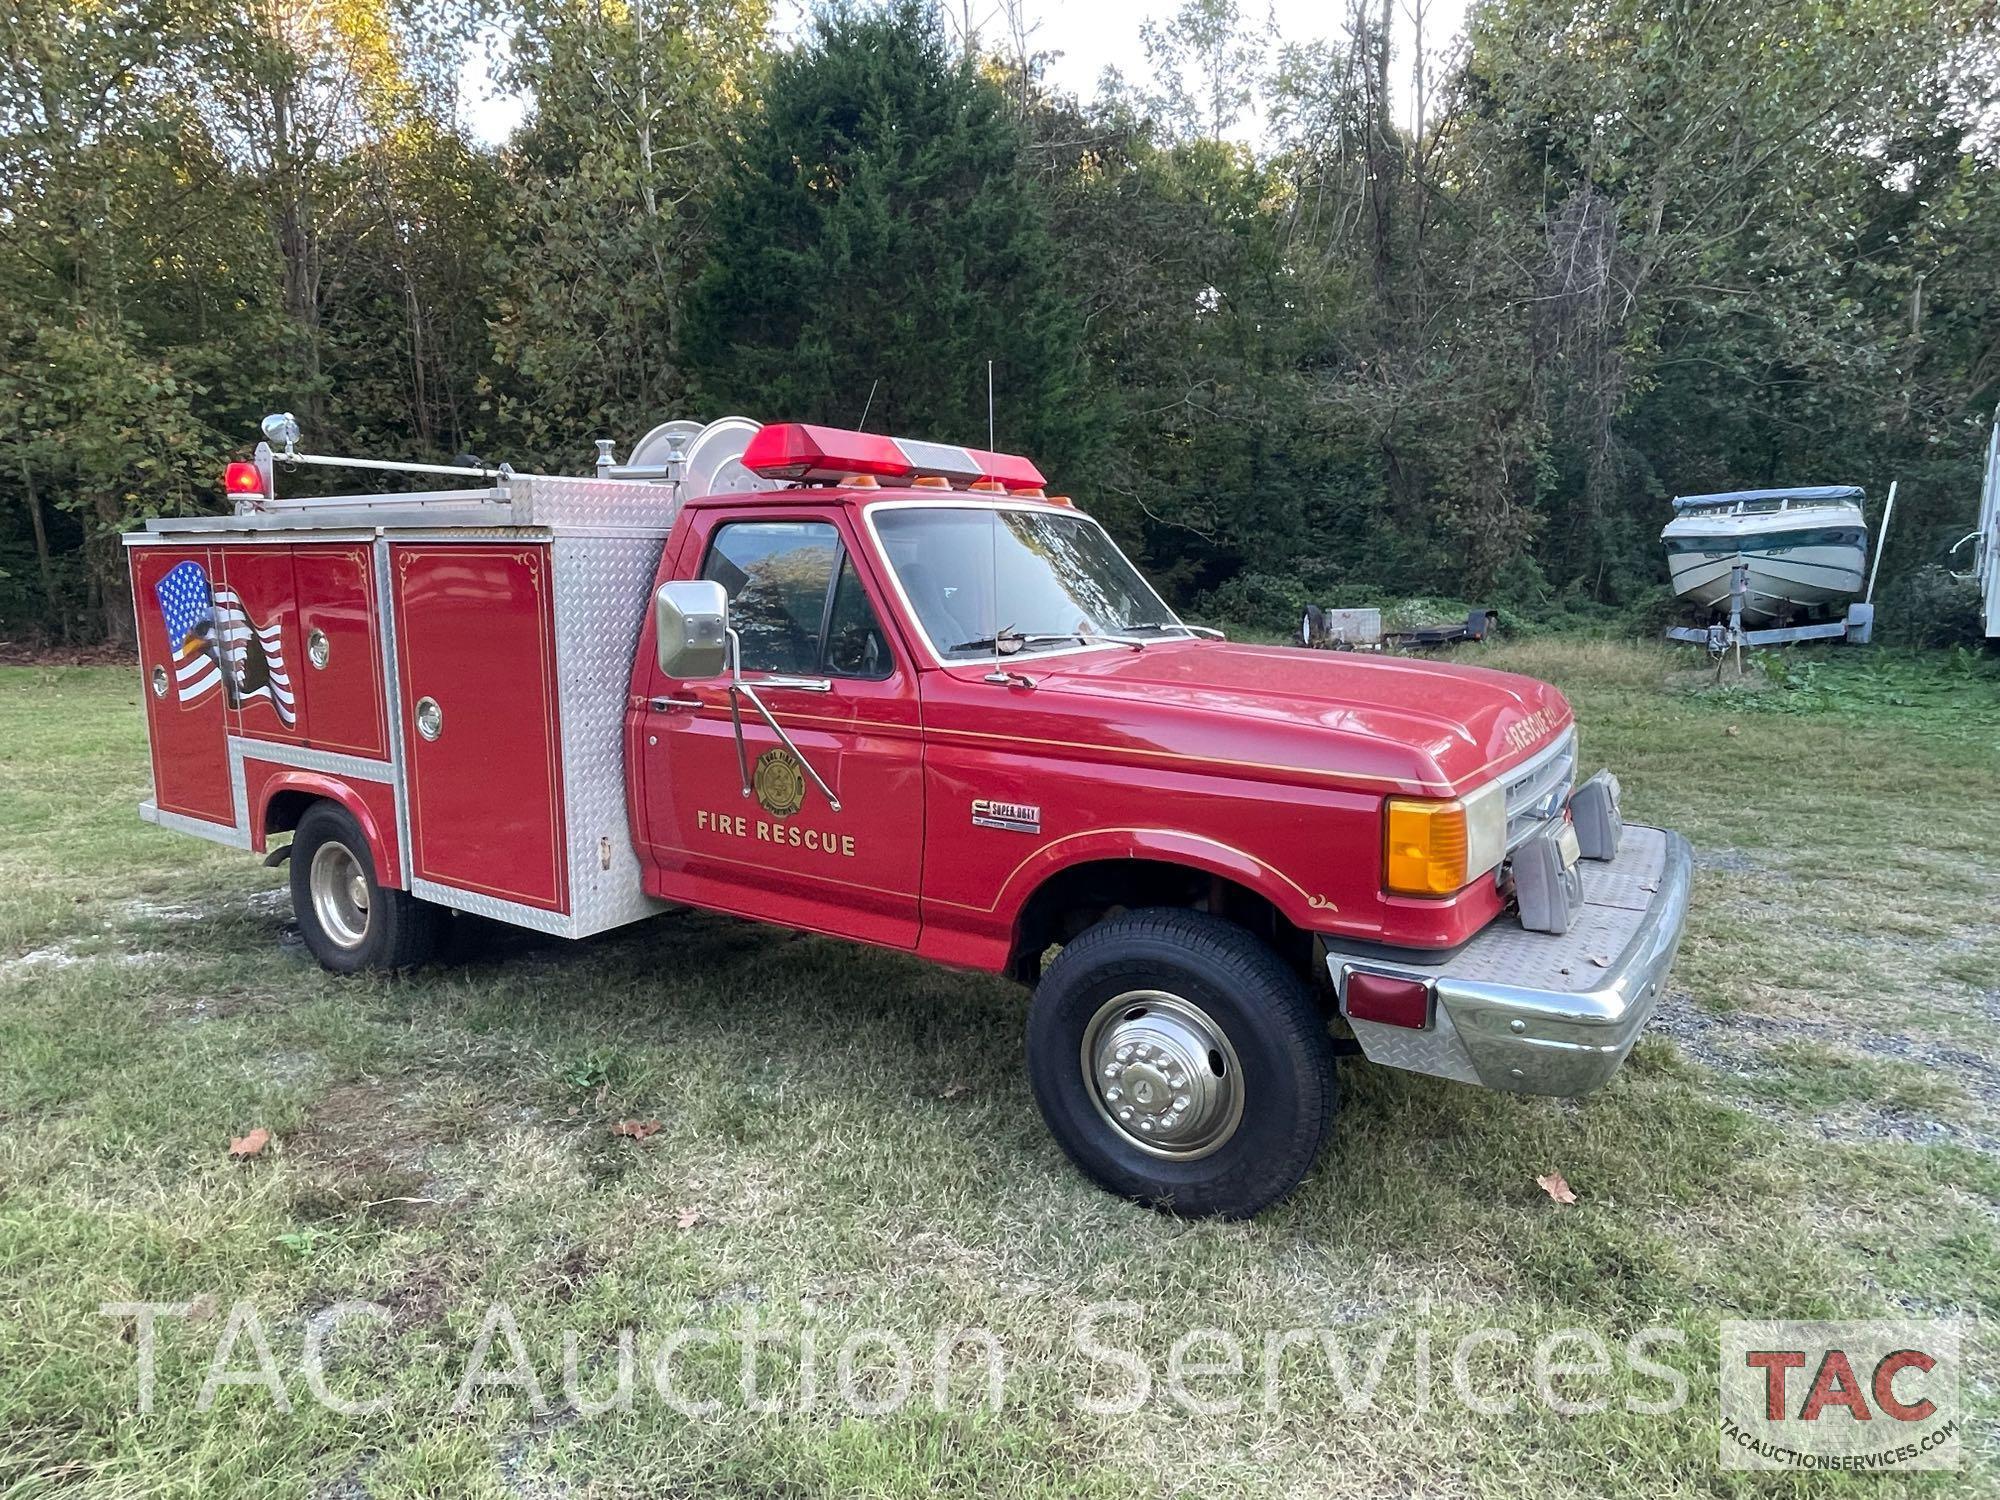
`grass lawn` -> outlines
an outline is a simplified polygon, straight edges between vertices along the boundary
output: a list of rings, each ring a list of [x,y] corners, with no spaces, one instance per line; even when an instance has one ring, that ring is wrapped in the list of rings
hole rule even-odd
[[[1302,1192],[1253,1224],[1180,1223],[1118,1202],[1082,1182],[1041,1128],[1020,1063],[1024,994],[1010,985],[701,915],[679,915],[581,944],[473,931],[454,959],[403,979],[333,980],[304,957],[278,871],[136,820],[146,760],[135,672],[113,668],[0,671],[0,1495],[1051,1495],[1629,1496],[2000,1493],[1993,1327],[2000,1293],[2000,674],[1960,660],[1847,651],[1802,657],[1755,689],[1708,689],[1693,652],[1559,638],[1492,647],[1462,657],[1554,679],[1577,704],[1586,766],[1619,770],[1630,816],[1683,829],[1698,849],[1696,906],[1671,993],[1633,1061],[1606,1090],[1575,1103],[1507,1097],[1344,1061],[1336,1138]],[[1960,1317],[1969,1347],[1967,1468],[1956,1476],[1811,1478],[1722,1472],[1715,1419],[1717,1324],[1728,1317]],[[452,1409],[491,1303],[505,1302],[546,1397],[485,1385]],[[291,1408],[257,1385],[197,1397],[237,1303],[253,1307]],[[1535,1395],[1534,1344],[1562,1328],[1599,1335],[1611,1369],[1554,1378],[1568,1415]],[[118,1301],[189,1304],[157,1325],[153,1410],[140,1412],[136,1320],[99,1311]],[[621,1329],[635,1333],[632,1409],[584,1415],[565,1397],[564,1342],[586,1401],[617,1390]],[[1482,1327],[1509,1330],[1465,1366],[1490,1415],[1455,1399],[1450,1352]],[[386,1409],[345,1415],[312,1398],[301,1363],[317,1329],[331,1394]],[[1627,1358],[1629,1338],[1668,1329],[1646,1357],[1688,1384],[1684,1405],[1656,1415],[1672,1377]],[[984,1345],[936,1340],[987,1329],[1005,1364],[995,1411]],[[879,1329],[911,1350],[911,1397],[898,1405],[893,1345],[858,1332]],[[765,1405],[739,1390],[746,1328]],[[1269,1401],[1261,1370],[1274,1332],[1315,1330],[1277,1348]],[[255,1372],[254,1338],[239,1324],[230,1369]],[[1240,1341],[1245,1374],[1187,1374],[1226,1355]],[[231,1139],[269,1129],[261,1156],[232,1161]],[[1096,1409],[1134,1394],[1141,1370],[1152,1390],[1129,1416]],[[1555,1203],[1535,1180],[1559,1170],[1578,1201]],[[382,1310],[341,1320],[327,1310],[359,1299]],[[652,1382],[663,1344],[673,1403]],[[513,1366],[503,1334],[485,1368]]]

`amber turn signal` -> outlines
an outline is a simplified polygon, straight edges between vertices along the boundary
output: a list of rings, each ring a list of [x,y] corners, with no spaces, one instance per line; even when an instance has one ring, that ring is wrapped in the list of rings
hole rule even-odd
[[[1385,886],[1394,893],[1423,896],[1450,895],[1467,884],[1467,818],[1463,802],[1390,798],[1386,808]]]

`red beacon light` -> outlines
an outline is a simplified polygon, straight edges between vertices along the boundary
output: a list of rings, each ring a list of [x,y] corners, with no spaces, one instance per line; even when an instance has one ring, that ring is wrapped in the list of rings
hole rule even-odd
[[[261,471],[255,463],[239,461],[227,464],[223,478],[225,494],[231,497],[263,497],[265,493],[264,481]]]
[[[744,467],[764,478],[809,483],[840,483],[855,475],[869,475],[883,481],[913,484],[922,479],[969,486],[981,482],[996,489],[1041,487],[1045,479],[1026,457],[799,423],[765,425],[752,438],[741,459]]]

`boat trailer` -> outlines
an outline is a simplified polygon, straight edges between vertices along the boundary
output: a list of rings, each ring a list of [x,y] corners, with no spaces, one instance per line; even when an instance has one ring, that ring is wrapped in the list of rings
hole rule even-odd
[[[1670,626],[1664,631],[1667,640],[1707,646],[1710,656],[1718,662],[1734,648],[1740,673],[1742,648],[1834,640],[1864,645],[1871,642],[1874,616],[1872,597],[1897,493],[1897,482],[1891,481],[1863,599],[1850,604],[1843,618],[1804,624],[1747,629],[1741,624],[1748,592],[1749,563],[1740,560],[1732,567],[1728,619],[1703,626]]]
[[[1742,647],[1792,644],[1818,640],[1841,640],[1854,644],[1868,644],[1872,638],[1873,603],[1866,599],[1852,603],[1843,619],[1798,625],[1748,629],[1742,626],[1743,607],[1748,593],[1748,562],[1738,562],[1732,570],[1728,621],[1718,621],[1705,626],[1669,626],[1665,633],[1669,640],[1707,646],[1712,657],[1720,658],[1733,648],[1740,652]]]

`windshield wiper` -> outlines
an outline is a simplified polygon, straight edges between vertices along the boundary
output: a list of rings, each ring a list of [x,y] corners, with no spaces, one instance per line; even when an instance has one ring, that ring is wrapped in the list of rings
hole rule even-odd
[[[1087,631],[1020,632],[1007,628],[997,637],[988,637],[960,643],[946,649],[952,652],[977,650],[990,651],[997,649],[1005,655],[1038,643],[1075,640],[1086,643],[1102,643],[1126,646],[1136,651],[1144,651],[1147,643],[1129,636],[1105,634]]]

